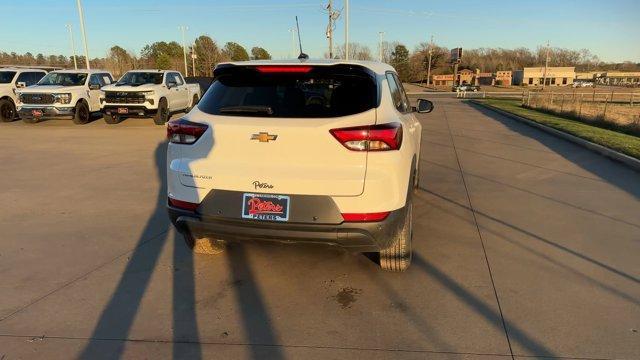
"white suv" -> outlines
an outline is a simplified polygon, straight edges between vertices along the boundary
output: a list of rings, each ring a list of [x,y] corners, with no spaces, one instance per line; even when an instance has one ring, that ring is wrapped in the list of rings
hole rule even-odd
[[[356,251],[379,253],[382,268],[393,271],[405,271],[411,260],[412,211],[412,192],[417,183],[421,133],[421,126],[414,116],[415,111],[430,112],[433,104],[427,100],[419,100],[418,109],[412,108],[393,68],[382,63],[326,60],[281,62],[255,61],[219,64],[214,71],[215,80],[198,105],[183,118],[168,122],[168,211],[173,223],[184,236],[187,244],[200,253],[216,253],[225,240],[257,239],[284,242],[305,242],[337,245]]]

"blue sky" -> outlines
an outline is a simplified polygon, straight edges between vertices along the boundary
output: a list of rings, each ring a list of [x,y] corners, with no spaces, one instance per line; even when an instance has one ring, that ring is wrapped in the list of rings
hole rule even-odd
[[[461,46],[465,48],[492,47],[514,48],[523,46],[534,49],[549,40],[552,46],[576,49],[587,48],[606,61],[640,61],[640,0],[538,0],[534,1],[430,0],[350,0],[350,40],[370,46],[373,54],[377,54],[378,31],[385,31],[385,40],[403,42],[411,49],[433,35],[437,44],[449,47]],[[221,44],[233,40],[248,48],[255,46],[265,47],[276,58],[285,58],[291,55],[291,37],[288,29],[295,26],[294,16],[299,15],[304,49],[311,57],[322,57],[328,45],[325,36],[326,16],[321,7],[328,0],[215,0],[83,0],[89,45],[90,57],[104,56],[108,48],[117,44],[137,54],[145,44],[157,41],[180,41],[179,25],[189,25],[188,41],[201,34],[209,34]],[[3,0],[3,16],[0,25],[0,50],[49,54],[70,54],[66,23],[73,23],[78,53],[82,50],[76,0]],[[335,35],[340,44],[344,38],[344,24],[341,18],[338,23]],[[343,0],[333,0],[336,8],[343,8]]]

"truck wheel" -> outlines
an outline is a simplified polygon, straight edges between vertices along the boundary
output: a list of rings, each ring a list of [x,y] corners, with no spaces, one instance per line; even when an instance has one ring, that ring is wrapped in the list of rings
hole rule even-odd
[[[192,249],[194,253],[200,254],[211,255],[216,255],[221,253],[224,251],[225,247],[223,242],[219,240],[210,238],[197,238],[190,234],[187,233],[183,234],[186,245]]]
[[[199,100],[198,96],[194,94],[191,105],[189,108],[187,108],[185,112],[187,113],[191,111],[197,104]]]
[[[412,230],[412,203],[410,200],[407,204],[407,209],[402,227],[395,236],[390,247],[380,252],[380,265],[383,270],[397,272],[405,271],[410,265],[412,255],[411,242],[413,233]]]
[[[0,122],[9,122],[14,120],[16,116],[16,109],[12,101],[11,101],[7,99],[4,99],[0,100]]]
[[[167,103],[167,101],[165,98],[161,98],[158,105],[158,109],[153,119],[154,119],[154,123],[157,125],[163,125],[168,121],[169,117],[169,111]]]
[[[103,120],[108,124],[118,124],[121,120],[121,118],[120,117],[116,115],[116,116],[108,114],[104,114],[103,116]]]
[[[77,105],[75,109],[75,113],[73,118],[73,122],[80,125],[88,123],[90,119],[91,115],[89,108],[85,102],[81,100]]]

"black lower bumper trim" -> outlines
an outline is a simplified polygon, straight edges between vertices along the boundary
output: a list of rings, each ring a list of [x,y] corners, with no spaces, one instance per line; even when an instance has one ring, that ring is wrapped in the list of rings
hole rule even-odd
[[[391,241],[402,225],[406,212],[405,208],[392,211],[386,219],[380,222],[345,223],[337,224],[284,223],[250,220],[228,219],[212,217],[203,217],[193,212],[186,211],[169,206],[168,210],[170,218],[179,231],[191,233],[196,237],[210,237],[223,240],[255,240],[272,241],[288,243],[313,243],[340,246],[354,251],[369,252],[379,251],[389,246]]]
[[[103,107],[102,110],[103,113],[114,116],[131,117],[150,117],[156,115],[158,109],[149,109],[143,106],[129,106],[131,105],[115,106],[109,105]],[[117,109],[127,109],[127,113],[120,113]]]

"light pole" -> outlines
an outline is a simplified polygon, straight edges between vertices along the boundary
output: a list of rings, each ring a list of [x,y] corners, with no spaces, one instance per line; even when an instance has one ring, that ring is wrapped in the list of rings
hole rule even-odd
[[[87,38],[85,30],[83,9],[82,7],[81,0],[77,0],[77,5],[79,14],[80,22],[82,37],[83,37],[84,51],[86,66],[87,70],[90,70],[90,66],[88,50]]]
[[[191,49],[192,67],[193,76],[197,76],[196,73],[195,58],[196,60],[197,56],[195,50],[195,43],[194,43]]]
[[[76,71],[78,69],[76,56],[74,39],[73,36],[72,26],[71,24],[67,24],[65,25],[69,31],[71,48],[73,57],[74,67]]]
[[[189,30],[187,26],[179,26],[179,28],[182,32],[182,39],[183,55],[184,61],[185,77],[188,77],[188,73],[187,58],[186,54],[185,35],[185,31]]]
[[[382,62],[383,62],[384,58],[383,39],[385,33],[383,32],[379,32],[379,61]]]
[[[430,84],[431,79],[430,76],[432,62],[433,44],[433,36],[431,36],[431,40],[429,44],[428,53],[428,61],[427,80],[427,86],[431,85]]]
[[[349,60],[349,0],[345,0],[344,8],[345,14],[345,60]]]
[[[544,69],[543,78],[542,90],[544,90],[546,85],[547,73],[548,66],[549,60],[549,41],[547,41],[545,65]]]
[[[291,34],[292,36],[292,49],[291,58],[296,58],[296,54],[295,56],[296,50],[296,43],[295,39],[296,29],[294,28],[292,28],[288,30]]]

